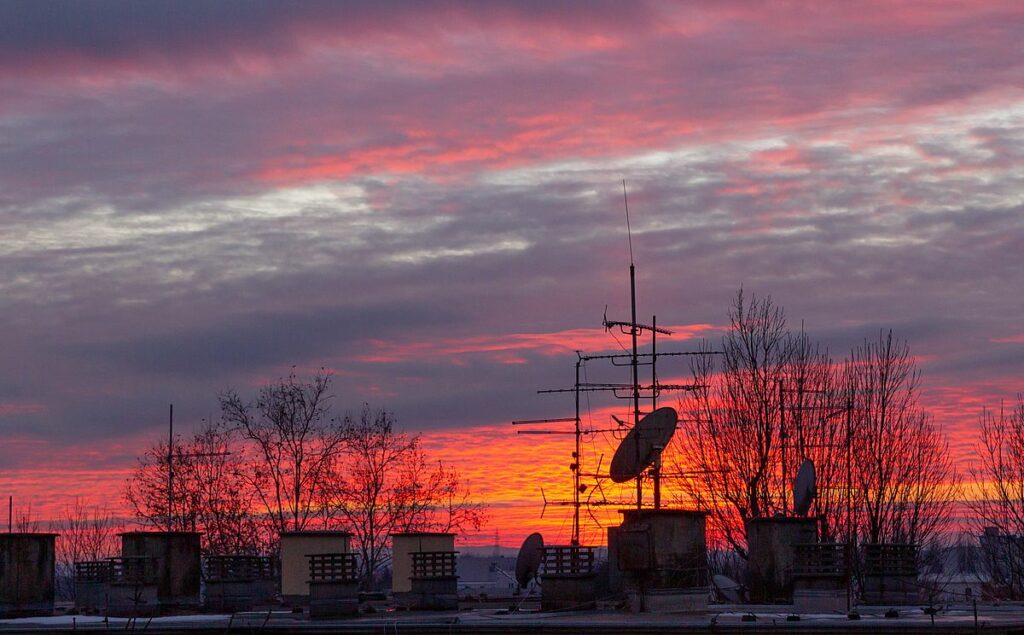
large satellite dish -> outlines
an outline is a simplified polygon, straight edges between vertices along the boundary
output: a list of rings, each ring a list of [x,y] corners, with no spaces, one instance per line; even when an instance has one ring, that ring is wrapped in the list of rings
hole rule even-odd
[[[638,477],[649,466],[654,462],[660,452],[668,443],[674,434],[678,418],[675,410],[670,407],[662,407],[646,415],[624,438],[614,454],[610,467],[610,479],[616,483],[622,483]]]
[[[712,577],[712,583],[720,598],[730,603],[743,603],[743,591],[741,585],[732,579],[724,575],[717,574]]]
[[[541,534],[536,532],[529,535],[522,544],[517,557],[515,569],[515,578],[520,588],[526,588],[533,579],[538,575],[543,557],[544,540]]]
[[[816,475],[813,461],[805,458],[798,471],[794,481],[793,489],[794,511],[797,515],[805,515],[809,510],[813,501],[816,496]]]

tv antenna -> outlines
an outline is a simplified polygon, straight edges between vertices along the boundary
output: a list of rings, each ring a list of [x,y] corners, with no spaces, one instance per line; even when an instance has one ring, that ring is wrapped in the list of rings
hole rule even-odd
[[[186,453],[179,453],[176,458],[174,451],[174,438],[173,427],[174,413],[173,404],[169,404],[169,426],[167,458],[168,475],[167,484],[167,532],[174,532],[174,519],[173,515],[174,501],[174,465],[175,459],[215,457],[230,455],[230,452]]]
[[[588,358],[577,351],[577,360],[575,366],[575,381],[573,389],[547,391],[543,390],[537,393],[560,392],[573,391],[575,396],[575,412],[573,417],[513,421],[512,426],[523,426],[527,425],[573,423],[573,430],[549,429],[531,430],[518,430],[517,434],[532,435],[574,434],[575,443],[569,468],[573,477],[573,501],[558,501],[553,504],[573,506],[573,519],[570,544],[577,547],[580,543],[580,510],[584,503],[581,496],[590,488],[582,483],[581,475],[582,441],[583,436],[593,434],[600,431],[593,429],[583,429],[580,408],[580,393],[586,389],[587,384],[580,383],[580,374],[582,366]],[[542,491],[546,508],[548,502]]]
[[[518,434],[573,434],[576,440],[570,467],[573,478],[573,500],[550,501],[544,495],[544,506],[553,505],[573,507],[572,545],[580,545],[580,510],[586,507],[615,504],[624,506],[631,503],[610,501],[604,495],[600,483],[611,476],[601,472],[600,462],[595,471],[589,473],[582,470],[582,436],[603,432],[621,433],[628,426],[627,439],[647,439],[654,428],[664,433],[668,414],[663,412],[652,419],[661,423],[646,424],[634,433],[646,413],[641,411],[641,399],[650,399],[651,413],[659,411],[658,400],[663,391],[689,391],[702,387],[695,384],[663,384],[658,379],[657,360],[664,357],[714,354],[718,351],[684,352],[658,352],[657,335],[672,336],[671,330],[657,326],[657,317],[653,316],[649,325],[637,321],[636,277],[626,185],[623,179],[623,191],[630,259],[629,267],[631,320],[627,321],[608,320],[606,307],[601,326],[608,332],[617,330],[631,338],[631,349],[623,353],[591,355],[576,351],[575,380],[572,388],[538,390],[540,394],[573,392],[575,408],[574,417],[514,421],[513,425],[573,423],[572,430],[557,429],[519,430]],[[631,401],[632,426],[613,416],[620,426],[609,430],[583,429],[579,404],[581,393],[610,392],[615,398]],[[639,509],[643,506],[642,489],[643,474],[653,461],[652,475],[654,482],[654,508],[661,509],[660,478],[660,452],[674,433],[677,417],[673,409],[672,413],[672,422],[666,439],[655,438],[643,456],[634,456],[633,465],[638,467],[638,473],[625,479],[637,478],[635,506]],[[614,367],[630,367],[630,382],[581,382],[581,368],[591,361],[601,361]],[[651,337],[651,351],[644,353],[639,352],[639,337],[647,332]],[[651,366],[650,384],[640,382],[640,366]],[[581,481],[584,476],[596,478],[596,485],[589,486]],[[635,455],[641,446],[629,440],[628,447],[632,448]],[[596,490],[601,492],[601,500],[591,500]],[[654,450],[654,446],[658,446],[657,456],[645,456]],[[590,490],[585,500],[582,495]]]
[[[654,483],[654,509],[661,509],[660,477],[660,452],[672,437],[678,417],[671,408],[671,425],[667,424],[669,416],[666,411],[656,417],[657,423],[652,422],[641,428],[640,400],[642,391],[649,390],[652,406],[652,415],[658,411],[657,400],[662,389],[693,390],[699,387],[695,385],[662,385],[658,382],[656,369],[657,357],[657,334],[672,336],[671,330],[657,327],[656,315],[650,325],[637,322],[636,279],[629,216],[626,183],[624,179],[622,183],[630,257],[629,273],[631,318],[629,322],[608,320],[606,315],[602,323],[607,331],[617,328],[631,338],[631,351],[629,357],[632,379],[630,389],[633,408],[633,428],[616,451],[620,467],[625,468],[627,464],[626,459],[620,458],[620,454],[627,445],[634,455],[628,466],[636,471],[636,506],[638,510],[643,507],[642,472],[653,462],[652,475]],[[652,371],[652,381],[649,387],[641,386],[639,379],[639,366],[643,357],[649,357]],[[652,351],[648,356],[638,353],[638,337],[645,332],[651,333]],[[653,446],[649,448],[640,439],[648,436],[662,443],[655,456],[642,456],[641,452],[653,452]],[[618,482],[628,481],[631,476],[618,481],[613,473],[612,480]],[[614,366],[620,356],[610,356]],[[663,441],[659,438],[666,432],[668,436]],[[708,353],[675,353],[679,355]],[[664,353],[660,356],[674,355]]]

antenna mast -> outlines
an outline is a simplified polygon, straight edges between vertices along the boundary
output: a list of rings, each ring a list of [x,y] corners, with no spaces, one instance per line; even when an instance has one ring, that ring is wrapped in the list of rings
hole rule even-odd
[[[169,425],[168,448],[167,460],[168,470],[167,495],[167,532],[173,531],[173,486],[174,478],[173,455],[173,404],[169,404]]]
[[[169,411],[167,466],[168,475],[167,480],[167,532],[174,532],[173,518],[174,492],[174,463],[175,459],[174,452],[173,413],[173,404],[169,404]],[[214,452],[199,452],[183,453],[179,455],[179,458],[204,458],[224,456],[232,454],[227,451],[216,451]]]
[[[629,221],[628,202],[625,178],[622,182],[623,187],[624,205],[627,224],[627,233],[630,255],[630,264],[629,268],[630,280],[631,316],[630,331],[632,348],[631,359],[633,398],[633,423],[634,427],[640,422],[639,395],[638,359],[637,355],[638,351],[637,340],[638,330],[636,312],[636,298],[635,267],[631,239],[631,229]],[[636,484],[636,503],[638,511],[642,506],[642,479],[638,476]],[[636,458],[639,463],[640,458],[639,453]],[[655,497],[660,500],[660,495]]]
[[[517,434],[574,434],[575,444],[570,468],[573,479],[573,499],[552,501],[544,497],[544,505],[571,506],[573,510],[571,545],[580,546],[581,508],[606,505],[628,506],[631,501],[614,501],[605,499],[599,482],[610,477],[607,471],[601,472],[600,460],[596,470],[583,472],[581,443],[583,435],[601,432],[623,432],[622,426],[608,431],[582,427],[580,408],[580,393],[585,392],[608,392],[618,399],[632,401],[632,429],[636,429],[643,415],[640,408],[641,397],[651,399],[652,411],[657,410],[657,400],[662,390],[689,391],[700,387],[692,384],[663,384],[659,382],[656,367],[657,357],[717,354],[717,351],[688,352],[657,352],[657,334],[672,335],[672,331],[656,326],[656,316],[649,325],[637,322],[636,278],[626,184],[622,179],[624,208],[626,219],[630,261],[630,322],[607,320],[607,308],[602,323],[607,332],[617,328],[631,338],[631,349],[625,353],[588,355],[576,350],[575,380],[572,388],[537,390],[542,394],[574,392],[574,417],[513,421],[514,426],[561,423],[574,423],[573,430],[519,430]],[[602,360],[614,367],[629,366],[631,377],[628,383],[581,382],[580,370],[587,361]],[[654,509],[661,509],[661,465],[660,453],[652,465],[650,471],[654,484]],[[590,488],[581,481],[583,477],[598,479],[597,491],[601,491],[601,499],[594,501],[581,495]],[[645,330],[652,334],[651,353],[639,353],[638,338]],[[639,366],[651,364],[651,384],[640,385]],[[639,511],[643,506],[642,491],[643,469],[636,479],[636,507]],[[641,464],[640,447],[637,443],[635,463]],[[613,415],[619,426],[628,425]]]

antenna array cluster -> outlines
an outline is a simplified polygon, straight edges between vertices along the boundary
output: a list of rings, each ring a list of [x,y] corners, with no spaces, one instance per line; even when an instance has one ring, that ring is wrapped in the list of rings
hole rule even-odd
[[[520,430],[518,434],[573,434],[576,441],[570,466],[573,480],[573,500],[549,501],[542,491],[545,509],[548,505],[567,506],[573,509],[571,545],[580,545],[580,509],[603,505],[635,505],[637,509],[643,508],[643,479],[648,472],[653,482],[653,505],[656,510],[661,508],[661,454],[675,432],[678,416],[674,409],[667,407],[658,408],[658,401],[664,391],[689,391],[700,387],[692,384],[663,384],[658,380],[657,365],[659,357],[714,354],[710,352],[657,352],[657,335],[672,336],[672,330],[657,326],[656,315],[648,325],[637,321],[636,278],[629,224],[628,199],[623,180],[623,191],[630,251],[629,275],[631,316],[629,321],[609,320],[606,313],[601,324],[608,332],[617,331],[630,337],[631,349],[621,354],[584,354],[578,351],[575,367],[575,381],[571,388],[539,390],[540,394],[573,393],[575,398],[575,415],[570,417],[512,422],[516,426],[543,424],[573,423],[573,430],[556,429]],[[581,393],[603,392],[631,403],[631,423],[615,418],[619,426],[607,431],[582,426],[580,403]],[[583,472],[581,438],[600,432],[626,432],[615,453],[608,474],[601,471],[601,459],[592,473]],[[628,367],[630,371],[629,381],[620,383],[598,383],[581,381],[581,368],[590,361],[602,361],[614,367]],[[604,497],[601,482],[606,479],[619,484],[636,479],[635,501],[610,501]],[[650,334],[650,352],[639,353],[639,337]],[[640,366],[650,366],[650,383],[640,383]],[[601,500],[593,500],[592,495],[582,496],[588,491],[601,491]],[[590,487],[582,482],[584,476],[596,479],[596,486]],[[641,402],[649,401],[651,410],[646,412],[641,410]]]

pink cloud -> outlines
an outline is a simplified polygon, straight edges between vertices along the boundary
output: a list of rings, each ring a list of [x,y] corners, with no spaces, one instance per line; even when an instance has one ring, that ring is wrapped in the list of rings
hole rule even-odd
[[[990,341],[994,343],[1003,343],[1024,344],[1024,333],[1019,335],[1015,335],[997,338],[991,338]]]
[[[35,414],[42,414],[48,411],[47,404],[26,402],[0,402],[0,416],[11,416]]]
[[[431,359],[440,357],[473,354],[489,354],[503,363],[523,363],[523,359],[514,352],[529,352],[549,356],[560,356],[573,355],[575,351],[597,351],[618,349],[617,341],[603,329],[571,329],[552,333],[519,333],[451,338],[443,338],[406,342],[374,340],[370,342],[373,351],[357,358],[359,361],[371,363],[391,363],[416,359]],[[721,328],[707,324],[664,327],[674,332],[673,336],[665,338],[668,342],[677,343],[691,339],[711,336]]]

